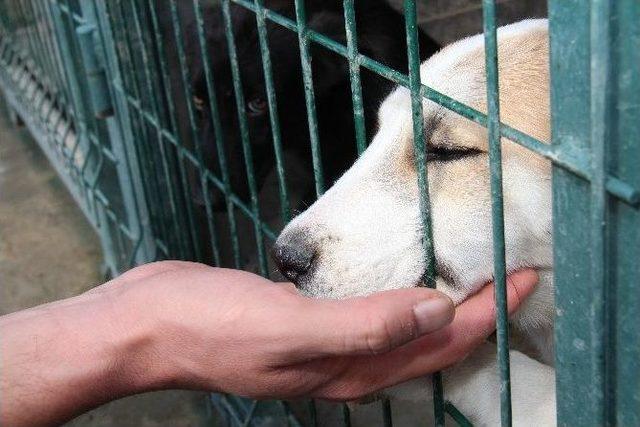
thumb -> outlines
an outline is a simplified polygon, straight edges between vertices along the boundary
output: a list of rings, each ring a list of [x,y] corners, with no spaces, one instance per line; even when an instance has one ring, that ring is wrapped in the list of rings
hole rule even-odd
[[[307,311],[308,319],[304,323],[309,332],[306,336],[310,337],[307,350],[318,356],[331,356],[385,353],[408,342],[442,328],[453,321],[455,312],[453,303],[445,294],[432,289],[412,288],[382,292],[368,297],[355,298],[337,301],[326,301],[312,300]]]

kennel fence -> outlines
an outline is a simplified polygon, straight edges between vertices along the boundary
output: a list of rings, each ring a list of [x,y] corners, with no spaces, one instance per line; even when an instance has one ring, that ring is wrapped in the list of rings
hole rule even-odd
[[[428,282],[433,284],[434,274],[421,102],[427,98],[489,129],[496,291],[498,307],[497,338],[500,368],[502,425],[511,425],[509,356],[505,296],[505,271],[500,144],[519,144],[553,162],[554,266],[556,293],[556,359],[558,418],[559,425],[640,425],[640,328],[636,319],[640,309],[640,293],[637,288],[640,253],[640,77],[640,3],[634,0],[549,1],[552,90],[552,141],[549,145],[500,122],[496,37],[496,1],[483,0],[488,107],[485,115],[420,83],[415,0],[404,1],[410,73],[401,73],[359,53],[354,0],[344,0],[346,45],[308,28],[304,0],[295,0],[295,18],[264,7],[263,0],[221,0],[250,198],[239,197],[231,188],[216,91],[215,78],[205,44],[203,0],[193,0],[200,54],[203,58],[211,118],[216,135],[216,171],[211,169],[201,151],[195,106],[190,102],[193,92],[186,61],[184,37],[175,0],[168,0],[172,31],[162,32],[157,3],[151,0],[0,0],[0,88],[17,121],[27,126],[102,240],[106,272],[114,276],[136,264],[166,258],[190,259],[254,270],[268,276],[267,247],[295,208],[281,140],[268,34],[271,24],[297,33],[302,66],[312,152],[313,175],[317,196],[325,190],[315,106],[310,44],[314,43],[341,55],[349,66],[358,153],[367,148],[360,73],[365,68],[411,90],[414,119],[414,135],[425,235],[425,257],[430,265]],[[255,181],[241,74],[232,27],[231,6],[253,11],[258,32],[272,135],[280,219],[267,222]],[[319,422],[314,402],[303,412],[284,402],[253,402],[232,396],[213,396],[213,406],[231,425],[273,425]],[[469,423],[448,401],[436,374],[433,420],[415,420],[444,426],[446,415],[462,426]],[[165,56],[168,40],[176,50],[179,69],[177,83]],[[224,213],[212,210],[211,194],[216,192],[224,198]],[[384,401],[380,421],[392,426],[392,406]],[[344,425],[351,423],[348,407],[339,409]],[[198,187],[203,201],[194,204]]]

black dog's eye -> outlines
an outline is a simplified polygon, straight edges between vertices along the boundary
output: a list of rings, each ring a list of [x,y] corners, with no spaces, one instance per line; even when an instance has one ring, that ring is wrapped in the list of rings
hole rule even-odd
[[[194,106],[197,111],[202,112],[204,111],[205,107],[205,102],[204,98],[198,96],[194,96],[193,99]]]
[[[427,161],[434,161],[445,162],[458,160],[467,157],[477,155],[482,153],[481,150],[473,148],[461,147],[429,146],[427,149]]]
[[[261,116],[265,114],[268,108],[268,104],[266,100],[262,98],[256,98],[251,100],[247,105],[248,114],[253,117],[257,117]]]

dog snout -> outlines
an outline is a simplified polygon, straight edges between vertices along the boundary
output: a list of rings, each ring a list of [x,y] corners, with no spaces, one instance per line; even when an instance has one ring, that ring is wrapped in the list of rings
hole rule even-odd
[[[273,257],[281,273],[289,280],[298,286],[300,285],[300,279],[311,271],[314,263],[317,257],[317,249],[315,244],[303,234],[295,234],[287,236],[282,236],[276,243],[273,249]]]

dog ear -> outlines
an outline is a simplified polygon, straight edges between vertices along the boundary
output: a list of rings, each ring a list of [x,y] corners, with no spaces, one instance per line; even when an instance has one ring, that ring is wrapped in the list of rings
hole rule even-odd
[[[332,88],[349,81],[349,68],[347,59],[339,55],[316,43],[311,44],[312,67],[314,78],[314,87],[318,93],[325,93]],[[329,37],[333,40],[341,44],[346,44],[346,38],[343,15],[335,12],[322,11],[313,15],[309,21],[309,28]]]

